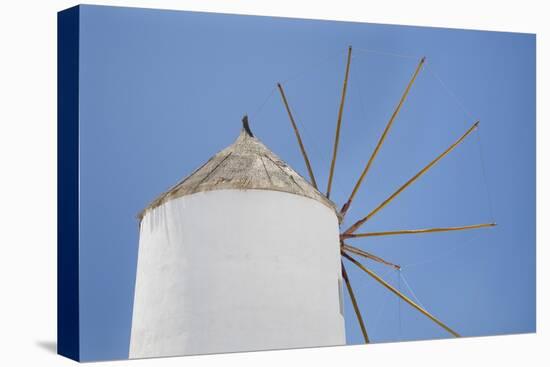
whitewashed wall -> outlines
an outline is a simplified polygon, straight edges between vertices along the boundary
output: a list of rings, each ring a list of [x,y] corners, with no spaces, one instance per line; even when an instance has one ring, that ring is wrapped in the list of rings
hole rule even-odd
[[[141,222],[138,265],[129,358],[176,355],[184,355],[334,345],[345,344],[344,322],[340,302],[340,266],[338,222],[334,211],[314,200],[289,193],[261,190],[220,190],[198,193],[173,200],[147,213]]]

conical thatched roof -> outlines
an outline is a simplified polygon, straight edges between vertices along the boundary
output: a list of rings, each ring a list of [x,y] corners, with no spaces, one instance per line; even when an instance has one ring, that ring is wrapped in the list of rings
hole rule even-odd
[[[338,212],[334,203],[327,198],[271,151],[259,140],[253,136],[246,121],[243,128],[235,142],[215,155],[190,175],[161,195],[137,216],[140,220],[148,210],[157,207],[170,200],[183,196],[205,191],[230,189],[245,190],[265,190],[280,191],[307,197],[318,201]]]

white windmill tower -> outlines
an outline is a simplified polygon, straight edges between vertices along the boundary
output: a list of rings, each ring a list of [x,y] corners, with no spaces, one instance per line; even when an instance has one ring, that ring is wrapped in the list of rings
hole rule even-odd
[[[337,345],[345,345],[345,336],[341,287],[341,272],[338,211],[334,204],[274,154],[252,134],[245,116],[242,132],[234,143],[217,154],[192,174],[163,194],[141,213],[139,251],[129,357],[134,358]]]

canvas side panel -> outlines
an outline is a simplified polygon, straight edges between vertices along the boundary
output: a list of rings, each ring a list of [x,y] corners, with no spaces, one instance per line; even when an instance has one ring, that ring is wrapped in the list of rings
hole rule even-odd
[[[79,127],[79,6],[58,12],[58,32],[57,36],[58,46],[58,136],[58,230],[57,271],[57,349],[59,354],[78,361],[80,357],[79,348],[79,187],[79,158],[78,153]]]

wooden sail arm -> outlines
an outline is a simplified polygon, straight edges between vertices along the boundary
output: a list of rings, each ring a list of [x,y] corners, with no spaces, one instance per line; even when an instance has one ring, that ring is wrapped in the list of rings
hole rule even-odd
[[[400,269],[401,267],[400,266],[387,261],[377,256],[363,250],[347,244],[343,243],[342,242],[341,248],[344,250],[358,255],[369,259],[392,267],[396,269]]]
[[[402,192],[430,169],[443,158],[447,155],[453,150],[469,135],[476,129],[479,124],[479,121],[477,121],[456,141],[437,157],[433,160],[427,165],[423,168],[379,205],[366,216],[355,223],[345,231],[344,230],[344,235],[348,235],[354,232],[379,211],[387,205],[393,200]]]
[[[336,160],[338,147],[339,143],[340,131],[342,119],[345,100],[350,67],[352,47],[349,45],[348,51],[346,68],[343,87],[342,92],[337,121],[337,123],[333,148],[333,152],[330,169],[327,187],[326,197],[330,199],[330,195]]]
[[[287,112],[297,140],[303,157],[309,174],[312,185],[317,189],[318,188],[312,168],[300,134],[296,123],[292,113],[289,106],[287,99],[282,86],[280,83],[277,83],[277,86],[280,92],[285,108]]]
[[[432,233],[452,231],[456,231],[476,229],[496,226],[496,223],[484,223],[480,224],[455,227],[442,227],[419,229],[402,230],[390,231],[372,232],[362,233],[358,233],[342,234],[342,239],[351,238],[369,237],[378,236],[398,235],[407,234],[413,234]]]
[[[342,271],[342,275],[344,279],[348,293],[349,293],[352,303],[355,312],[365,343],[370,343],[369,338],[367,332],[360,310],[353,290],[343,262],[341,262]]]
[[[343,251],[341,252],[343,256],[351,262],[369,275],[386,288],[423,314],[455,337],[460,337],[460,335],[442,322],[423,308],[385,281],[375,273],[365,267],[355,259]]]
[[[382,134],[379,139],[377,144],[366,165],[354,187],[348,199],[341,209],[341,217],[344,218],[349,208],[365,177],[385,140],[387,135],[408,95],[411,88],[425,62],[425,56],[420,61],[402,95],[400,100],[392,114]]]

